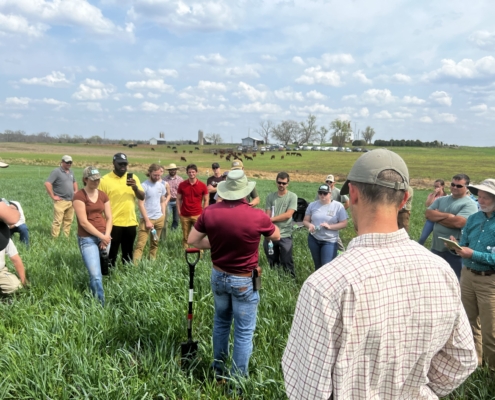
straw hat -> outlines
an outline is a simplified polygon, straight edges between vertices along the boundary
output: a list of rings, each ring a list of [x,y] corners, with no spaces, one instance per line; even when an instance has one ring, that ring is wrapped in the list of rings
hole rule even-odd
[[[172,163],[166,167],[163,168],[166,170],[178,169],[178,166],[174,163]]]

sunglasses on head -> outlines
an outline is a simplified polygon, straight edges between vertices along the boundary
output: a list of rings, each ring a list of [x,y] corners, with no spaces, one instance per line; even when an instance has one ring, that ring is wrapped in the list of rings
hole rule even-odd
[[[326,192],[318,191],[318,195],[323,195],[325,196],[330,193]]]
[[[460,188],[458,189],[465,187],[465,185],[462,185],[456,184],[452,182],[451,185],[451,187]]]
[[[284,185],[284,186],[288,184],[288,182],[283,182],[277,181],[277,184],[280,185]]]

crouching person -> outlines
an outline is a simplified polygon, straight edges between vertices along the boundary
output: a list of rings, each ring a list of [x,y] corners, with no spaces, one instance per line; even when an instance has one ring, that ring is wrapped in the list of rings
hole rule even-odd
[[[23,263],[17,251],[15,244],[9,239],[7,247],[0,251],[0,291],[2,295],[9,295],[14,293],[25,285],[26,285],[26,277]],[[18,276],[10,272],[6,266],[5,256],[8,255],[13,264]]]
[[[260,299],[258,290],[253,285],[253,274],[259,274],[258,259],[258,250],[261,234],[270,240],[279,240],[280,236],[279,230],[262,210],[252,208],[245,199],[255,186],[255,182],[249,182],[242,169],[229,172],[226,181],[218,183],[217,191],[223,201],[207,207],[200,216],[189,234],[188,244],[201,249],[211,249],[212,268],[211,283],[214,299],[214,313],[213,342],[214,360],[212,366],[218,380],[227,375],[225,366],[229,352],[229,337],[232,321],[234,319],[234,342],[232,364],[230,371],[231,376],[241,377],[248,375],[248,366],[253,347],[253,336],[256,324],[257,307]],[[239,220],[250,222],[241,229],[226,230],[224,226],[235,226]]]

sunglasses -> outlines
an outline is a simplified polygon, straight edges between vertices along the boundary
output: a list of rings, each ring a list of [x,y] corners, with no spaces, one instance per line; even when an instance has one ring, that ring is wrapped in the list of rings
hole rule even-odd
[[[213,169],[219,169],[221,167],[213,167]]]
[[[66,161],[62,161],[67,164],[72,164],[72,161],[67,161],[69,162]]]
[[[451,187],[454,187],[460,189],[465,187],[465,185],[461,185],[453,183],[451,183]]]
[[[288,184],[290,182],[283,182],[277,181],[277,185],[284,185],[284,186]]]
[[[334,182],[327,180],[326,183],[330,183],[330,184]]]
[[[327,192],[324,192],[318,191],[318,195],[322,195],[325,196],[330,193]]]

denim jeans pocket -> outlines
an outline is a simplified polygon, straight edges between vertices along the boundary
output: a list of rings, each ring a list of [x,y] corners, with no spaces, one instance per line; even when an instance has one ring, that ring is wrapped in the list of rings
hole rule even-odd
[[[252,278],[240,278],[234,277],[231,283],[232,294],[237,300],[246,302],[254,300],[254,297],[257,297],[256,292],[253,291]]]

